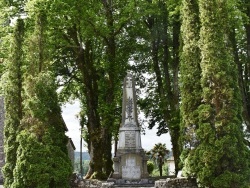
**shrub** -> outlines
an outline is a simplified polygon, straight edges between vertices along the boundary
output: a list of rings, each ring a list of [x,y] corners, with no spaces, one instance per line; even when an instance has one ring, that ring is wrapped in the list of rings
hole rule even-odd
[[[147,170],[149,174],[153,174],[152,173],[154,169],[154,163],[152,161],[148,161],[147,164]]]

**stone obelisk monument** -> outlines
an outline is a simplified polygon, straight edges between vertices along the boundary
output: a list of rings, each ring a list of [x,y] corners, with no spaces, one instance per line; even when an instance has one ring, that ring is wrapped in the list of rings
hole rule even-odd
[[[148,178],[147,165],[147,158],[141,145],[141,141],[140,128],[138,124],[135,88],[135,83],[133,78],[131,74],[127,74],[124,80],[123,89],[122,117],[122,121],[121,126],[119,130],[119,139],[117,151],[116,155],[113,160],[114,162],[114,172],[110,178],[122,181],[130,180],[140,180]]]

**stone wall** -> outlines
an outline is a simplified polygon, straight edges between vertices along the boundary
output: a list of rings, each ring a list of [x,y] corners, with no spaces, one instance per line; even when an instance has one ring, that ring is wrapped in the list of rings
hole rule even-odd
[[[152,187],[159,188],[198,188],[195,178],[171,178],[166,179],[162,179],[157,181],[155,181],[155,185],[150,186]],[[145,187],[149,187],[148,184],[134,185],[136,184],[121,184],[123,185],[116,184],[115,186],[114,182],[110,182],[94,180],[82,180],[77,183],[79,184],[74,187],[75,188],[117,188],[128,187],[132,188],[136,187],[136,188],[140,187],[141,188]]]
[[[172,178],[174,179],[160,180],[156,181],[155,184],[155,188],[198,188],[196,181],[196,179],[192,178]]]
[[[4,122],[4,100],[2,96],[0,96],[0,183],[4,182],[3,181],[2,168],[4,165],[4,154],[3,139]]]
[[[71,138],[68,138],[67,148],[68,152],[68,155],[71,161],[72,165],[73,169],[74,167],[75,156],[74,153],[75,149],[76,149],[73,142]]]

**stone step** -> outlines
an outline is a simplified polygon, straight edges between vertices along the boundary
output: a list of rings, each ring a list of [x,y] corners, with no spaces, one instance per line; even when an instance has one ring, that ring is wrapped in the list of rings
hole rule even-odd
[[[127,187],[132,188],[154,188],[154,186],[152,187],[153,186],[147,187],[134,187],[129,186],[125,187],[116,187],[119,188],[129,188]]]
[[[142,188],[146,187],[149,188],[153,188],[154,186],[154,184],[139,184],[141,185],[137,184],[139,185],[131,184],[121,184],[119,185],[114,185],[115,188],[129,188],[127,187],[132,188]]]
[[[133,186],[129,185],[127,186],[113,186],[116,188],[129,188],[127,187],[132,188],[154,188],[154,185],[150,185],[146,186],[143,185],[139,186]]]

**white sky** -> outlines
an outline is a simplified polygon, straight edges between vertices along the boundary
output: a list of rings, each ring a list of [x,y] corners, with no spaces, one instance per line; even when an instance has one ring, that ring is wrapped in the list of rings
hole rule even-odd
[[[67,132],[67,136],[69,136],[72,140],[73,141],[76,148],[76,151],[80,151],[80,128],[79,119],[77,119],[77,115],[80,111],[79,102],[77,101],[72,104],[68,103],[62,107],[62,115],[67,126],[69,131]],[[166,143],[167,149],[171,150],[172,146],[171,145],[170,138],[169,134],[165,134],[159,137],[156,134],[157,131],[155,127],[151,130],[148,129],[144,131],[147,134],[141,136],[142,145],[143,149],[148,150],[152,149],[155,144],[160,143]],[[85,143],[84,142],[83,151],[87,151],[87,148]]]

